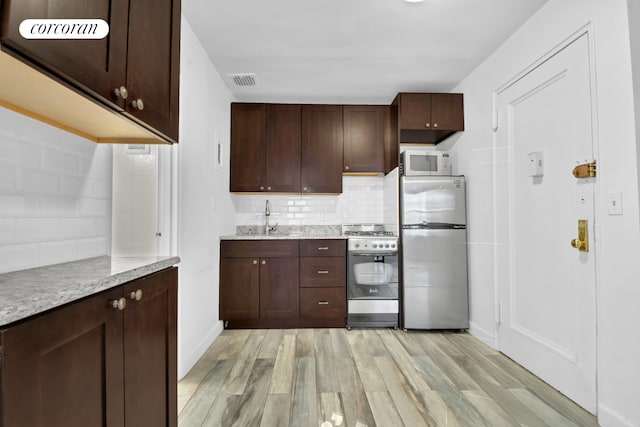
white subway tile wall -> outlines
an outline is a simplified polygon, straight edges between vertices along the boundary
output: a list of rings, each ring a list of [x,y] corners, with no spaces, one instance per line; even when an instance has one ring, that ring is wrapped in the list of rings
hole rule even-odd
[[[299,195],[265,194],[254,195],[234,194],[232,198],[236,211],[236,226],[264,225],[265,200],[270,200],[270,223],[282,225],[334,225],[346,223],[383,223],[384,219],[383,210],[383,198],[384,178],[380,176],[343,176],[343,193],[339,195]]]
[[[111,214],[111,175],[112,153],[111,146],[99,145],[0,107],[0,273],[102,255],[110,254]]]
[[[387,230],[399,235],[399,170],[397,167],[384,177],[384,204],[383,208],[384,218],[384,223]]]

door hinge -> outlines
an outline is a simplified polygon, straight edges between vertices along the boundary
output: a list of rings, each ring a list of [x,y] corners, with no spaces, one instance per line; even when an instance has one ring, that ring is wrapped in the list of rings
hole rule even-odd
[[[498,129],[498,109],[496,108],[495,107],[493,111],[492,122],[492,127],[494,131],[497,131]]]
[[[582,164],[577,166],[573,169],[573,173],[574,177],[581,179],[582,178],[591,178],[597,176],[596,169],[596,161],[594,160],[593,162]]]
[[[501,323],[501,305],[499,301],[495,303],[495,311],[494,318],[495,316],[496,325],[500,325]]]

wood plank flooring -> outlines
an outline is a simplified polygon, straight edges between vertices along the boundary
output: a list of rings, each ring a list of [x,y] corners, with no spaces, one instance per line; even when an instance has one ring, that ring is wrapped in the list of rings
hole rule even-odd
[[[179,427],[206,426],[323,427],[476,426],[598,426],[595,418],[551,387],[505,356],[466,333],[407,332],[388,329],[292,329],[288,330],[225,330],[178,385]]]

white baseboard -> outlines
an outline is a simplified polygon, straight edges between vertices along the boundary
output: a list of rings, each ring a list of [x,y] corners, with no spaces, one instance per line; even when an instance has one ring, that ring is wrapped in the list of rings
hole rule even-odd
[[[201,341],[198,346],[196,346],[190,354],[183,357],[179,357],[178,364],[178,379],[180,380],[185,376],[224,329],[222,321],[218,321],[209,331]]]
[[[621,415],[605,405],[600,404],[598,407],[598,423],[603,427],[637,427],[638,423],[634,423],[625,418]]]
[[[474,322],[470,322],[470,325],[468,331],[469,333],[492,348],[498,350],[498,344],[494,333],[480,327]]]

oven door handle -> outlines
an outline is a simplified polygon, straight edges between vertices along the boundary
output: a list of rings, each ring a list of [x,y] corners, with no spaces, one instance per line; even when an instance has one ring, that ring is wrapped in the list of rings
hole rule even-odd
[[[399,253],[397,252],[377,252],[373,253],[353,252],[349,252],[348,255],[353,256],[364,256],[368,257],[375,256],[395,256]]]

